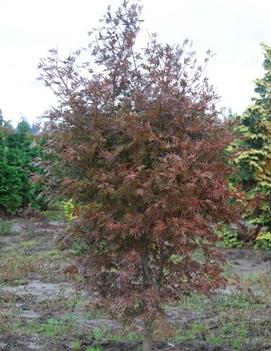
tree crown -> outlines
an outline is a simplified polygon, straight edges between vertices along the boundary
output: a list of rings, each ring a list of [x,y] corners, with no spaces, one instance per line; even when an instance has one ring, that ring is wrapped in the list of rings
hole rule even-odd
[[[86,252],[79,265],[105,304],[110,306],[112,312],[128,317],[138,315],[145,319],[151,319],[161,312],[162,305],[179,299],[181,295],[196,290],[207,293],[218,287],[222,280],[220,274],[223,260],[213,244],[217,239],[213,231],[213,224],[218,221],[228,221],[233,218],[234,196],[228,189],[227,178],[231,171],[226,164],[224,149],[231,137],[228,129],[220,119],[214,105],[217,97],[203,74],[204,66],[199,66],[188,40],[182,46],[159,43],[155,35],[151,36],[149,42],[143,50],[136,50],[136,40],[140,27],[140,16],[141,8],[138,3],[125,2],[114,14],[109,8],[99,28],[90,33],[90,44],[83,52],[83,57],[90,55],[88,62],[79,65],[81,52],[76,52],[61,62],[57,57],[57,52],[53,50],[50,57],[41,61],[41,76],[46,85],[50,86],[59,98],[59,105],[50,113],[48,127],[50,137],[49,148],[57,157],[51,170],[57,170],[57,183],[61,192],[76,201],[76,219],[73,233],[85,243]]]

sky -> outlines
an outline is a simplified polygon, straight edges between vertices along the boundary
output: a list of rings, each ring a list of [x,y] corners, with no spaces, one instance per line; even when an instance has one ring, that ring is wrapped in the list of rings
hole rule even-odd
[[[169,0],[165,1],[151,0],[142,0],[143,8],[143,32],[155,32],[163,42],[176,43],[181,43],[187,38],[193,41],[193,47],[201,57],[209,48],[215,55],[211,60],[206,72],[220,97],[219,107],[231,108],[233,112],[241,113],[250,103],[251,98],[254,94],[254,80],[262,76],[263,51],[259,43],[271,44],[271,27],[270,22],[271,0]],[[14,125],[23,117],[32,123],[38,121],[45,111],[55,104],[55,99],[51,91],[43,86],[42,82],[37,80],[39,73],[37,68],[40,58],[46,57],[49,49],[59,47],[59,56],[64,58],[68,53],[86,45],[88,41],[87,33],[94,27],[98,25],[98,21],[105,12],[109,3],[114,7],[120,4],[122,0],[0,0],[0,107],[6,120],[11,120]]]

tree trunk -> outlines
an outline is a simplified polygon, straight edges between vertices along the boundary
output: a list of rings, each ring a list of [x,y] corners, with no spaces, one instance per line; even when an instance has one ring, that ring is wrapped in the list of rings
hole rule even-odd
[[[152,350],[153,334],[153,323],[150,321],[145,321],[144,324],[144,334],[143,347],[143,351],[150,351]]]

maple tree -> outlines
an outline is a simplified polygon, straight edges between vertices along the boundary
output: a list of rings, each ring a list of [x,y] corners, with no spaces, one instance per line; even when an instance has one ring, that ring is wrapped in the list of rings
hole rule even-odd
[[[55,93],[59,103],[49,114],[50,120],[47,125],[49,135],[48,150],[57,156],[51,164],[49,170],[54,189],[74,200],[76,216],[72,234],[83,241],[87,250],[78,263],[79,269],[88,278],[90,287],[96,292],[100,302],[114,315],[129,318],[140,317],[144,323],[143,351],[151,350],[154,322],[162,313],[164,304],[176,302],[185,294],[196,291],[208,294],[219,286],[223,280],[221,274],[223,259],[214,246],[217,238],[213,231],[213,224],[219,221],[230,221],[236,213],[234,195],[228,188],[227,178],[231,171],[227,165],[224,149],[231,139],[230,131],[219,118],[215,106],[216,96],[204,75],[204,66],[208,60],[208,54],[203,66],[198,64],[189,41],[180,46],[159,43],[155,35],[151,35],[145,49],[137,50],[136,39],[140,29],[140,18],[141,8],[138,2],[132,3],[125,1],[114,13],[108,8],[99,28],[90,33],[90,44],[86,49],[73,53],[65,60],[59,60],[57,50],[52,50],[48,58],[40,60],[41,78]]]

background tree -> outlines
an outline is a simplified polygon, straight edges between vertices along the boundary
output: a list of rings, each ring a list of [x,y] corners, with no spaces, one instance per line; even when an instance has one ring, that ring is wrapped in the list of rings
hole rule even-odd
[[[19,195],[20,191],[22,187],[22,182],[20,176],[18,176],[17,171],[13,164],[9,164],[10,152],[8,145],[10,137],[13,132],[12,128],[9,124],[5,122],[1,114],[0,131],[0,207],[2,211],[7,212],[13,212],[16,208],[20,207],[22,199]]]
[[[235,142],[233,146],[234,151],[238,153],[234,162],[240,168],[239,176],[236,176],[234,180],[235,184],[241,183],[246,194],[245,201],[248,201],[248,210],[246,215],[250,222],[258,226],[258,232],[264,228],[265,233],[270,233],[270,244],[271,242],[271,147],[271,48],[263,43],[264,55],[264,61],[263,65],[265,72],[263,78],[255,80],[256,85],[255,90],[258,96],[252,99],[252,103],[238,119],[238,125],[237,130],[239,137]]]
[[[101,23],[101,27],[90,34],[90,44],[81,57],[79,50],[61,62],[54,49],[48,58],[41,61],[41,78],[55,93],[59,99],[59,105],[52,110],[47,128],[49,135],[49,151],[56,157],[50,168],[52,184],[76,203],[76,220],[72,233],[85,243],[86,253],[77,264],[88,278],[91,287],[99,295],[99,301],[114,315],[129,318],[140,317],[144,322],[144,351],[151,350],[153,328],[156,318],[162,314],[162,305],[179,301],[183,295],[195,290],[207,294],[217,288],[221,282],[222,257],[214,247],[214,243],[217,239],[212,228],[213,222],[233,220],[234,195],[228,190],[226,177],[230,174],[230,169],[226,166],[224,149],[231,139],[228,128],[222,123],[214,106],[216,97],[203,74],[203,67],[198,65],[188,40],[181,46],[159,43],[154,35],[145,48],[138,52],[135,48],[140,22],[140,8],[137,3],[126,2],[113,14],[109,8]]]
[[[32,134],[30,125],[23,119],[14,130],[10,123],[5,121],[2,115],[0,117],[0,209],[7,214],[14,213],[20,209],[24,209],[30,206],[37,208],[40,206],[42,201],[38,197],[41,189],[39,184],[34,184],[31,180],[31,174],[38,171],[38,169],[34,164],[34,159],[42,156],[42,150],[38,137]]]

